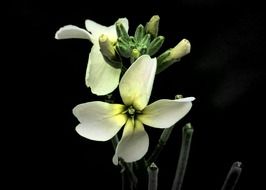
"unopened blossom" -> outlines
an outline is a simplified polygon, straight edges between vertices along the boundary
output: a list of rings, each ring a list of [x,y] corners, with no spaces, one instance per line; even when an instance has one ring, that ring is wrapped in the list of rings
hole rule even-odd
[[[125,73],[122,78],[119,85],[119,89],[122,100],[124,104],[114,104],[98,101],[89,102],[77,105],[73,110],[73,114],[76,116],[80,123],[76,128],[76,131],[82,136],[89,139],[99,141],[107,141],[116,135],[124,125],[122,136],[116,148],[115,154],[113,158],[113,163],[117,165],[119,156],[126,162],[133,162],[142,158],[147,152],[149,144],[149,138],[144,128],[144,125],[156,128],[167,128],[173,125],[187,114],[191,108],[194,97],[183,98],[174,100],[164,99],[159,100],[148,105],[153,85],[157,64],[156,58],[151,59],[149,55],[142,55],[133,63]]]
[[[181,58],[190,53],[191,49],[191,45],[189,41],[186,39],[182,39],[175,47],[168,50],[163,53],[158,57],[158,61],[157,74],[161,72],[170,66],[174,63],[180,61],[181,59]]]
[[[91,20],[86,20],[85,22],[86,30],[73,25],[67,25],[61,28],[56,32],[55,37],[57,39],[69,39],[73,38],[90,40],[93,44],[89,56],[85,79],[86,86],[91,88],[92,93],[99,95],[105,95],[112,92],[117,87],[119,83],[119,79],[121,72],[121,68],[113,67],[106,62],[100,50],[99,41],[99,37],[102,35],[106,35],[111,42],[115,43],[117,39],[117,36],[115,24],[108,27],[99,24]],[[116,22],[120,21],[128,32],[128,20],[125,18],[121,18]]]

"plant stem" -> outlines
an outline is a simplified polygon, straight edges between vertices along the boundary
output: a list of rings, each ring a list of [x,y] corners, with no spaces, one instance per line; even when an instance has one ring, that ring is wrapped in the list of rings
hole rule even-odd
[[[116,134],[111,140],[114,150],[116,150],[117,145],[119,141],[118,137]]]
[[[193,130],[193,129],[190,123],[189,123],[185,125],[182,130],[182,143],[179,158],[175,176],[171,190],[180,190],[182,186],[183,181],[189,155],[190,147],[192,138]]]
[[[119,165],[120,165],[122,169],[121,170],[122,183],[122,187],[126,188],[124,189],[129,189],[126,187],[130,187],[130,190],[134,190],[137,186],[138,180],[134,172],[133,171],[132,163],[127,163],[122,160],[124,159],[119,158]],[[126,175],[127,177],[127,178],[125,177]]]
[[[147,169],[149,178],[148,185],[148,190],[157,190],[158,184],[158,175],[159,169],[153,162]]]
[[[148,178],[147,167],[148,167],[146,163],[146,160],[143,158],[135,162],[134,163],[134,171],[137,176],[138,176],[138,180],[137,189],[146,189],[148,185]]]
[[[119,164],[121,167],[121,176],[122,186],[122,190],[127,189],[127,188],[125,187],[129,185],[131,190],[132,190],[136,187],[138,179],[133,171],[132,164],[124,162],[124,160],[120,158],[119,159]],[[115,150],[117,145],[119,141],[118,136],[116,135],[111,139],[114,150]],[[126,181],[129,180],[128,181],[129,184],[128,185]],[[125,179],[127,175],[127,179],[127,180]]]
[[[147,160],[147,163],[148,167],[152,163],[156,161],[160,153],[163,149],[170,136],[173,129],[174,125],[169,128],[164,129],[156,146],[154,150],[150,156]]]
[[[240,176],[242,170],[241,166],[241,162],[234,162],[231,167],[228,173],[221,190],[234,190],[235,187],[237,183]]]

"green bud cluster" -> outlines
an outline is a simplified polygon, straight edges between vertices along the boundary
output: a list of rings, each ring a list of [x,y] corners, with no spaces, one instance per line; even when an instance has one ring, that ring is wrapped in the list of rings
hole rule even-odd
[[[159,23],[160,17],[157,15],[155,15],[147,22],[145,26],[141,24],[135,29],[134,36],[130,36],[121,21],[116,22],[115,24],[117,35],[117,41],[114,43],[109,40],[107,36],[101,35],[99,39],[100,49],[105,60],[113,67],[118,68],[122,68],[122,57],[130,59],[130,62],[133,63],[136,59],[142,55],[147,54],[153,56],[158,52],[164,43],[165,37],[158,34],[159,28]],[[183,39],[174,47],[169,49],[157,56],[157,68],[156,72],[157,74],[163,71],[176,62],[180,61],[183,56],[187,55],[190,51],[191,46],[189,40]]]
[[[161,47],[163,43],[165,38],[162,36],[158,36],[158,26],[159,18],[157,15],[155,20],[152,16],[153,20],[147,23],[145,27],[141,24],[137,27],[135,31],[134,36],[129,36],[124,27],[122,23],[118,22],[116,24],[116,29],[118,38],[117,41],[116,46],[115,46],[117,51],[122,57],[129,58],[133,61],[143,54],[148,54],[152,56],[158,52]]]

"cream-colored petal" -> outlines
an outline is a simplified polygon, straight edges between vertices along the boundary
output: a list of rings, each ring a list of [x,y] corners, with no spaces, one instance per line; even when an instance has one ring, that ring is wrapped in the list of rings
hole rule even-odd
[[[148,103],[152,89],[156,70],[157,65],[157,61],[156,58],[150,59],[152,58],[148,55],[142,55],[133,63],[125,73],[122,78],[120,82],[119,87],[120,92],[123,102],[127,105],[133,105],[135,109],[140,110],[144,109]]]
[[[93,101],[95,102],[90,102],[77,105],[73,110],[73,114],[76,116],[80,123],[76,128],[76,131],[82,136],[91,140],[101,141],[105,141],[111,139],[121,128],[125,123],[127,119],[126,115],[121,113],[124,111],[125,107],[124,105],[116,104],[111,104],[103,102],[97,101]]]
[[[109,65],[104,59],[98,47],[97,46],[93,46],[89,55],[88,66],[87,65],[86,78],[85,76],[86,81],[86,85],[91,88],[92,93],[96,94],[97,95],[105,95],[111,93],[118,85],[121,72],[121,68],[115,68]]]
[[[116,31],[115,24],[108,27],[97,23],[97,22],[87,19],[85,22],[86,29],[89,31],[92,36],[93,37],[91,37],[94,44],[98,44],[98,40],[101,35],[104,34],[107,36],[109,37],[107,38],[114,42],[116,41],[117,37]],[[128,20],[125,18],[121,18],[117,20],[120,21],[123,23],[123,24],[126,30],[128,30]]]
[[[100,35],[104,34],[108,36],[107,34],[108,28],[108,27],[102,25],[97,23],[98,22],[93,21],[88,19],[88,20],[85,21],[85,26],[87,30],[88,30],[91,35],[91,39],[93,43],[93,44],[97,45],[98,44],[98,40],[100,36]]]
[[[83,29],[73,25],[67,25],[63,27],[62,27],[56,32],[55,37],[57,39],[70,39],[74,38],[81,39],[86,39],[90,40],[90,36],[89,32]]]
[[[111,41],[115,42],[117,40],[116,25],[114,24],[108,27],[108,37]],[[126,31],[128,32],[129,26],[128,19],[126,18],[120,18],[115,22],[121,22],[123,25]]]
[[[118,157],[122,158],[125,162],[133,162],[138,160],[142,158],[146,153],[148,149],[149,143],[149,138],[141,122],[137,120],[134,121],[134,120],[130,118],[126,123],[126,124],[123,131],[122,137],[116,148],[116,152],[113,158],[113,162],[116,166],[118,163]]]
[[[165,99],[159,100],[149,105],[143,110],[142,114],[139,114],[137,118],[143,123],[146,125],[157,128],[167,128],[173,125],[185,116],[190,110],[192,106],[192,101],[196,98],[192,97],[188,97],[188,98],[179,99],[175,100],[171,100]]]

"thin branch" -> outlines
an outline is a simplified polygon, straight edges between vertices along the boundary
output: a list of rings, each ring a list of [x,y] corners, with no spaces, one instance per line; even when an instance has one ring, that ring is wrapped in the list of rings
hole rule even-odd
[[[149,158],[147,160],[147,164],[148,166],[152,164],[151,163],[155,162],[159,156],[159,155],[163,149],[167,142],[172,132],[174,125],[169,128],[164,129],[156,146]]]
[[[153,162],[147,169],[149,178],[148,185],[148,190],[157,190],[158,184],[158,175],[159,169]]]
[[[234,190],[235,187],[237,183],[240,176],[242,170],[241,166],[241,162],[234,162],[231,167],[228,173],[221,190]]]
[[[179,158],[175,176],[172,187],[172,190],[180,190],[182,186],[185,172],[189,155],[190,147],[192,138],[193,130],[193,129],[190,123],[189,123],[185,125],[182,130],[182,143]]]
[[[126,179],[126,175],[128,179],[128,184],[129,182],[131,187],[132,185],[132,189],[136,187],[138,181],[136,176],[130,163],[126,163],[122,158],[119,158],[119,164],[121,167],[121,172],[120,170],[121,176],[122,185],[122,189],[125,189],[125,186],[127,186]],[[117,145],[119,141],[118,136],[116,135],[111,139],[114,150],[116,150]]]

